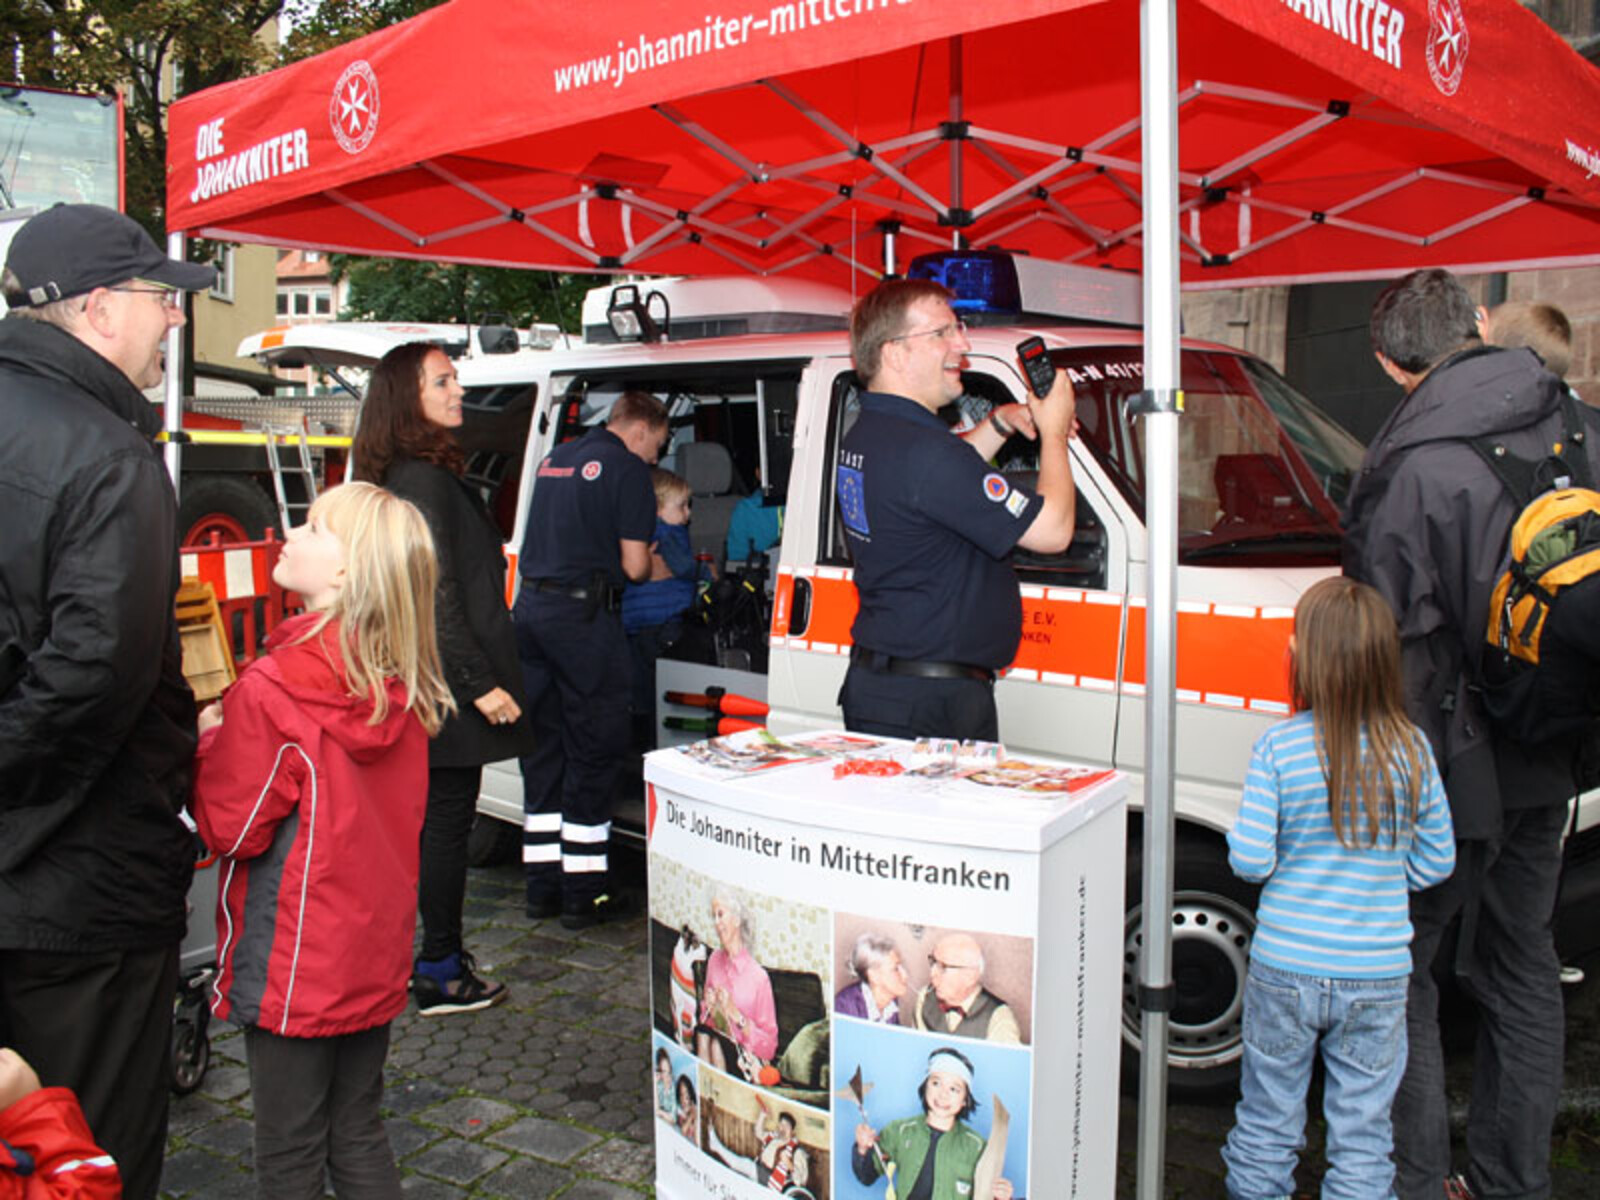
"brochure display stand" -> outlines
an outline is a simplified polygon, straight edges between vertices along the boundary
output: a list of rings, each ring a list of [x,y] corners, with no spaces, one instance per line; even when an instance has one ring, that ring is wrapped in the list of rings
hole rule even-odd
[[[647,759],[653,1089],[657,1118],[655,1192],[668,1200],[789,1196],[807,1200],[876,1200],[909,1194],[924,1175],[935,1199],[1112,1198],[1116,1166],[1126,782],[1120,773],[1002,759],[997,747],[902,742],[842,733],[802,734],[780,743],[761,730],[653,753]]]

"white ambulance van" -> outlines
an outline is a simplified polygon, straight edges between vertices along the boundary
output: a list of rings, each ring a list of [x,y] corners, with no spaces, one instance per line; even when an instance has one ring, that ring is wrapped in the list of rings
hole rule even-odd
[[[694,490],[691,540],[720,562],[732,508],[759,490],[762,504],[782,507],[782,536],[765,583],[772,596],[762,645],[720,640],[717,666],[663,661],[657,690],[703,691],[710,683],[767,700],[774,733],[836,727],[856,599],[833,487],[838,446],[856,416],[860,390],[845,334],[852,295],[820,284],[741,278],[655,281],[595,289],[586,304],[582,345],[459,359],[467,406],[489,420],[509,405],[532,405],[527,444],[495,446],[500,463],[480,476],[517,489],[501,503],[513,572],[538,464],[553,446],[602,421],[622,390],[647,389],[668,405],[673,433],[663,464],[685,474]],[[1228,871],[1223,834],[1232,820],[1253,739],[1289,711],[1286,654],[1294,604],[1307,585],[1339,568],[1339,511],[1363,449],[1264,363],[1231,347],[1185,340],[1181,357],[1186,406],[1180,427],[1175,886],[1172,935],[1176,999],[1169,1054],[1175,1095],[1232,1087],[1240,1052],[1242,984],[1253,927],[1254,892]],[[1024,607],[1021,650],[996,687],[1002,738],[1016,754],[1114,766],[1131,774],[1136,802],[1143,765],[1146,551],[1142,427],[1129,408],[1143,387],[1138,278],[977,251],[923,256],[907,272],[948,285],[970,330],[963,396],[947,413],[953,425],[1027,396],[1015,346],[1036,333],[1075,384],[1081,434],[1070,446],[1078,496],[1077,536],[1064,554],[1015,556]],[[1140,816],[1128,837],[1123,1029],[1130,1053],[1137,1053],[1136,961],[1140,944]],[[475,848],[515,838],[521,819],[521,781],[515,762],[487,768],[479,814],[504,821],[503,834],[481,821]],[[997,455],[997,468],[1025,486],[1038,466],[1031,442],[1015,437]],[[617,833],[638,835],[641,809],[619,808]]]

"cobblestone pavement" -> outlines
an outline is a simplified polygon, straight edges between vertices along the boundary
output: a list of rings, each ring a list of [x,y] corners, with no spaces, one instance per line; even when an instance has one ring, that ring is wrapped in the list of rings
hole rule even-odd
[[[388,1066],[384,1113],[408,1196],[423,1200],[505,1197],[515,1200],[609,1200],[653,1194],[653,1126],[649,1078],[646,924],[643,917],[573,935],[555,921],[531,922],[523,914],[520,869],[501,867],[472,871],[466,913],[469,947],[483,971],[511,988],[511,1002],[483,1013],[423,1019],[409,1009],[395,1024]],[[212,1024],[212,1064],[197,1093],[174,1101],[162,1192],[168,1200],[235,1200],[252,1194],[250,1100],[242,1041],[232,1027]],[[1562,1121],[1552,1148],[1558,1200],[1600,1196],[1600,958],[1587,962],[1589,981],[1567,992],[1569,1058]],[[1231,1121],[1231,1102],[1169,1107],[1166,1196],[1186,1200],[1224,1200],[1219,1150]],[[1122,1103],[1118,1194],[1135,1195],[1137,1110]],[[1452,1049],[1449,1068],[1458,1117],[1462,1115],[1472,1060],[1469,1041]],[[1320,1174],[1321,1132],[1314,1122],[1300,1184],[1313,1192]],[[636,856],[622,856],[642,883],[642,867]]]

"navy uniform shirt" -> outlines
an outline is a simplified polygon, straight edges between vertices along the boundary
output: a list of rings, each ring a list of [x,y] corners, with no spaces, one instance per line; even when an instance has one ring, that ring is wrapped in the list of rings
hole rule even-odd
[[[836,473],[839,510],[855,563],[854,578],[861,604],[851,632],[856,645],[898,658],[956,662],[993,669],[1004,667],[1014,658],[1020,639],[1021,607],[1016,577],[1006,557],[1043,506],[1042,498],[1016,488],[924,406],[898,396],[864,392],[859,418],[844,440]]]
[[[539,466],[518,570],[523,578],[577,586],[590,585],[597,570],[617,586],[626,583],[621,564],[619,540],[652,541],[656,518],[656,506],[649,466],[608,429],[596,428],[577,440],[556,446]]]

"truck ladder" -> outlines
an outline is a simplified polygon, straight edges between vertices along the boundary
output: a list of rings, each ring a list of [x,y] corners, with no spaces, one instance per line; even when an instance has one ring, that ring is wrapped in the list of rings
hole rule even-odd
[[[315,467],[311,455],[306,422],[303,417],[299,428],[280,426],[263,426],[262,431],[266,436],[266,450],[282,532],[286,538],[291,529],[291,513],[305,514],[318,495]],[[303,483],[304,501],[289,501],[284,479],[286,473],[298,475]],[[285,465],[283,451],[291,447],[296,451],[293,460]]]

